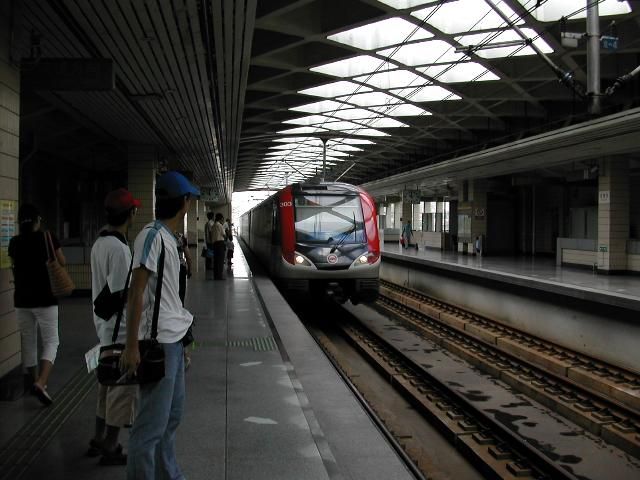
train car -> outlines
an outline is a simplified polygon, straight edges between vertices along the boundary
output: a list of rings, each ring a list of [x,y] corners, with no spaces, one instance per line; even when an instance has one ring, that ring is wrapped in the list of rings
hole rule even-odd
[[[328,293],[341,301],[350,300],[354,303],[371,302],[377,298],[379,286],[380,248],[375,204],[372,197],[360,188],[349,184],[324,182],[317,184],[298,183],[287,186],[242,216],[240,237],[270,273],[285,289],[315,294]]]

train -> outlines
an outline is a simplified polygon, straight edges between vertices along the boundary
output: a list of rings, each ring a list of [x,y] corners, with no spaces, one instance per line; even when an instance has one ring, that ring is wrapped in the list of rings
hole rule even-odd
[[[275,281],[288,291],[308,293],[313,296],[327,294],[342,302],[349,300],[354,304],[374,302],[379,292],[379,272],[381,260],[376,208],[373,198],[360,187],[341,182],[322,182],[318,183],[296,183],[287,186],[241,216],[239,237],[267,270]]]

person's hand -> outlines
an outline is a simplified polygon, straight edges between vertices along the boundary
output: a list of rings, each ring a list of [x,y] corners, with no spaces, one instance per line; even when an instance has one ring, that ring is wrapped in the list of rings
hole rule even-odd
[[[136,372],[141,360],[140,359],[140,354],[137,342],[133,345],[127,345],[124,350],[121,356],[120,361],[120,368],[122,372],[126,371],[129,376],[133,376]]]

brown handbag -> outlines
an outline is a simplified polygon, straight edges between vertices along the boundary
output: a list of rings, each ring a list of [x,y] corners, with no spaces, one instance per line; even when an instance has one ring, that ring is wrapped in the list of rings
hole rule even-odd
[[[70,295],[75,288],[75,285],[69,274],[63,266],[59,262],[56,257],[54,247],[50,233],[47,231],[45,234],[45,244],[47,252],[47,261],[46,265],[49,277],[51,289],[53,296],[58,298]]]

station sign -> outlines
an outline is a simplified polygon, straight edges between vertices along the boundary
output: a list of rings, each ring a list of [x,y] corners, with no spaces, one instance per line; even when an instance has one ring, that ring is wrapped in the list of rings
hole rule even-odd
[[[608,50],[618,50],[619,38],[614,36],[609,36],[603,35],[601,38],[601,45],[603,49]]]
[[[403,201],[404,203],[419,204],[421,200],[421,194],[420,190],[404,190],[402,195]]]

